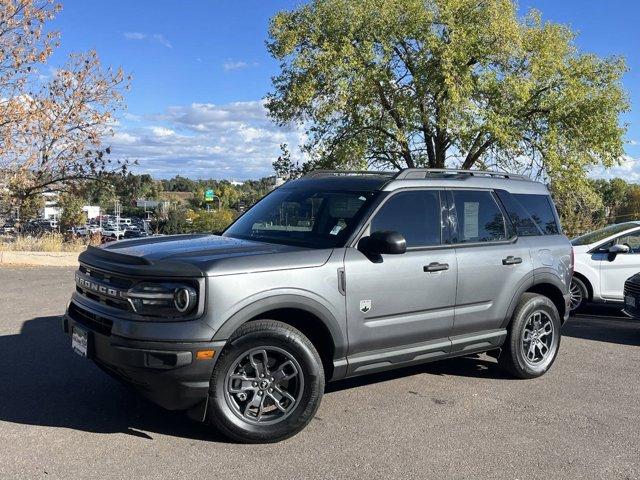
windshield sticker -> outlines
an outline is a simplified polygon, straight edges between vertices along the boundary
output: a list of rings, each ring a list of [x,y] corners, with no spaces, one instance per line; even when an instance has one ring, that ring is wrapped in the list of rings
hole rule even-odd
[[[331,235],[337,235],[343,228],[343,226],[339,224],[336,224],[330,232]]]

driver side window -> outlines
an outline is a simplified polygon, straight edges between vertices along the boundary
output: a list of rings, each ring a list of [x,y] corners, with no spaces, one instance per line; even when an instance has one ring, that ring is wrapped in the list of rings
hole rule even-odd
[[[441,212],[439,191],[433,190],[416,190],[400,192],[389,198],[375,215],[371,222],[371,233],[378,231],[397,231],[405,237],[408,248],[441,245]]]
[[[615,242],[617,244],[621,244],[629,246],[630,249],[629,254],[635,254],[640,253],[640,231],[636,231],[623,236],[617,238]]]

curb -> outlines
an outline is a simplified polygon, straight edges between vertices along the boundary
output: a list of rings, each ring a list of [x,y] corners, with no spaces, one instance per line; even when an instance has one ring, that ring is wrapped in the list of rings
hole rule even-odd
[[[45,252],[23,251],[0,251],[0,265],[18,265],[43,266],[74,267],[78,265],[78,257],[81,252]]]

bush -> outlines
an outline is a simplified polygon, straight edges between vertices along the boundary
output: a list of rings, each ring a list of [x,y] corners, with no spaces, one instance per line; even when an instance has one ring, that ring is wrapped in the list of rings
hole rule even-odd
[[[0,237],[0,250],[7,251],[26,251],[49,252],[79,252],[84,250],[87,245],[87,240],[80,238],[75,238],[70,241],[64,241],[63,235],[58,233],[47,233],[39,236],[33,236],[21,235],[14,237]]]
[[[235,219],[236,214],[233,210],[227,209],[221,209],[208,212],[206,211],[199,211],[194,213],[191,218],[191,231],[195,233],[220,233]]]

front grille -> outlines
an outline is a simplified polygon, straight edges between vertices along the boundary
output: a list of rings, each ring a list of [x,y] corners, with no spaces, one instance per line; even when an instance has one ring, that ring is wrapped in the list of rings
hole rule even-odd
[[[129,289],[133,284],[135,280],[128,278],[117,275],[111,273],[93,269],[82,264],[79,269],[80,272],[95,279],[100,282],[117,288],[124,289]]]
[[[86,279],[95,282],[107,288],[117,289],[118,291],[127,290],[136,282],[132,279],[117,275],[111,273],[93,269],[84,265],[80,265],[79,272]],[[93,301],[101,303],[105,305],[123,310],[132,311],[131,305],[126,299],[115,297],[89,289],[84,285],[76,284],[76,290],[80,295]]]
[[[110,336],[113,324],[111,320],[88,311],[78,306],[74,302],[69,305],[68,313],[69,317],[74,321],[96,332],[106,336]]]
[[[640,284],[638,284],[634,282],[626,281],[624,285],[624,295],[639,295],[640,297]]]

